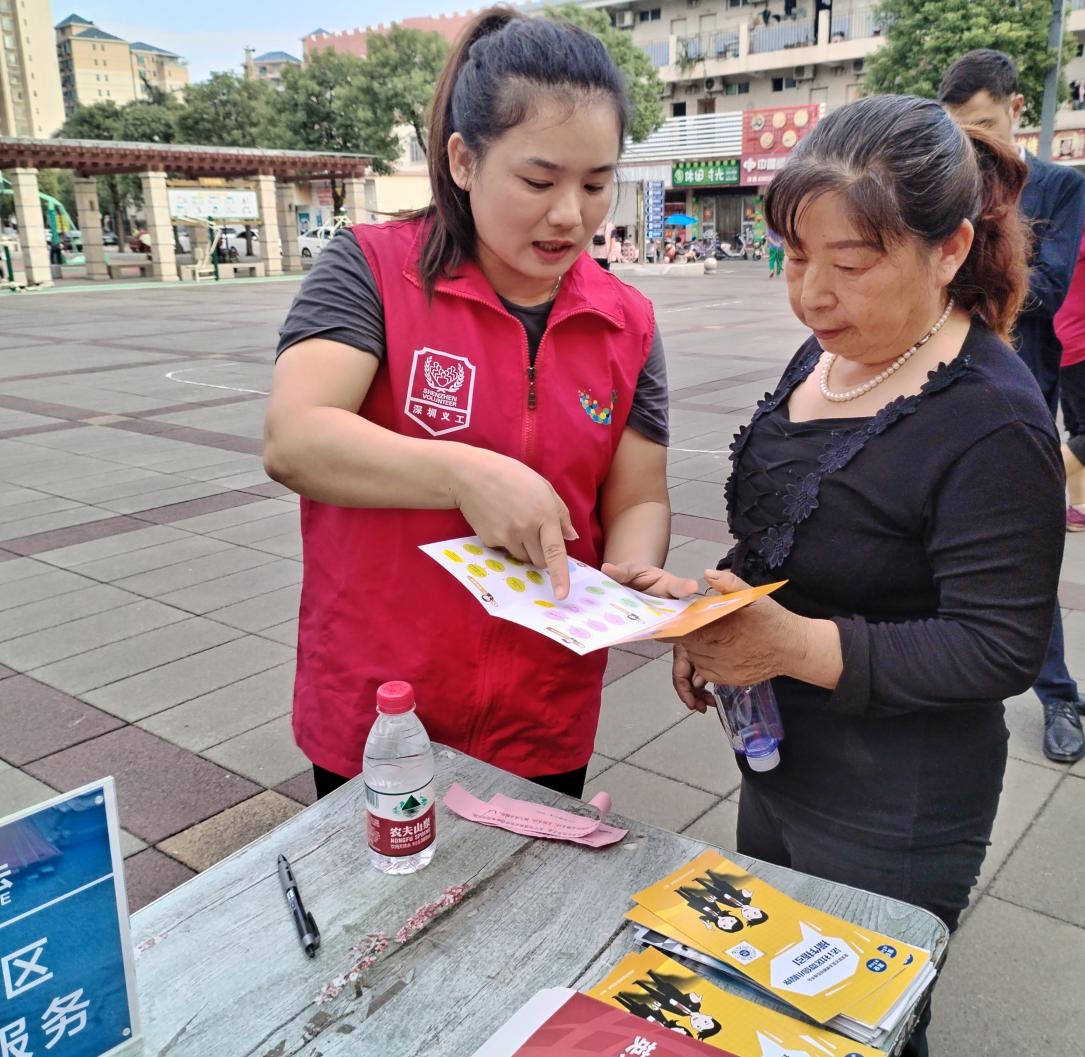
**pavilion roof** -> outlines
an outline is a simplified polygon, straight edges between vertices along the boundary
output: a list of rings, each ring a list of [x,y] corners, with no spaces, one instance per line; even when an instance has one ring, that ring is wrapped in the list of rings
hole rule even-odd
[[[129,172],[165,171],[191,177],[219,177],[267,174],[289,180],[315,179],[364,175],[371,167],[372,155],[177,144],[142,143],[96,140],[42,139],[0,137],[0,168],[66,168],[84,175],[100,175]]]

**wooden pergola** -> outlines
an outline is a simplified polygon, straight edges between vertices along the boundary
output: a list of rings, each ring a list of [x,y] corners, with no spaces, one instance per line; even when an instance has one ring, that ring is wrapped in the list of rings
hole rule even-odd
[[[69,169],[81,176],[167,171],[191,178],[268,175],[284,181],[363,177],[372,164],[372,157],[367,155],[191,145],[56,139],[44,140],[0,137],[0,168],[50,168]]]
[[[52,274],[40,216],[37,175],[40,168],[70,169],[73,173],[88,279],[109,279],[96,185],[97,176],[135,172],[141,177],[149,238],[152,246],[151,277],[165,281],[178,279],[166,185],[166,172],[184,178],[245,178],[255,185],[261,229],[261,252],[266,275],[301,269],[297,228],[293,223],[294,181],[341,180],[345,184],[344,208],[348,216],[361,217],[364,211],[363,178],[371,168],[372,156],[360,154],[130,142],[0,137],[0,170],[6,170],[12,185],[28,284],[52,285]]]

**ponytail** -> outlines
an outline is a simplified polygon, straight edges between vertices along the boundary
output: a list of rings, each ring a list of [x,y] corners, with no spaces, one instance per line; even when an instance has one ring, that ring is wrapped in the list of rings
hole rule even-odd
[[[431,297],[438,277],[454,272],[474,248],[475,230],[468,193],[457,185],[451,176],[448,141],[456,130],[453,111],[454,92],[460,73],[469,60],[472,47],[485,36],[499,31],[517,16],[509,7],[494,7],[479,14],[460,35],[443,68],[436,87],[430,114],[427,160],[433,203],[423,214],[433,219],[420,258],[420,272],[426,292]]]
[[[982,319],[992,330],[1008,341],[1027,296],[1028,288],[1028,257],[1030,238],[1026,224],[1019,213],[1018,202],[1028,174],[1027,166],[1013,149],[982,128],[970,125],[964,129],[975,153],[982,182],[978,214],[972,218],[975,234],[970,253],[947,289],[963,308]]]
[[[475,253],[476,233],[468,193],[457,185],[451,176],[448,142],[458,132],[478,162],[495,140],[528,117],[544,92],[557,92],[575,102],[582,93],[603,93],[614,101],[620,144],[624,139],[631,112],[623,78],[599,38],[567,22],[524,18],[510,7],[498,6],[481,12],[464,30],[448,58],[439,79],[432,104],[427,154],[433,204],[415,215],[428,223],[418,266],[424,290],[431,297],[438,279],[452,274]]]

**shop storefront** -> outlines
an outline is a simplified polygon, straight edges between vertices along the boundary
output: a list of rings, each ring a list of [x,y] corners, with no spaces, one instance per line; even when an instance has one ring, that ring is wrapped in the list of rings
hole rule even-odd
[[[727,158],[677,162],[672,165],[671,181],[676,209],[667,212],[677,211],[678,206],[699,222],[695,235],[710,239],[731,240],[740,227],[745,209],[757,196],[741,186],[739,158]]]

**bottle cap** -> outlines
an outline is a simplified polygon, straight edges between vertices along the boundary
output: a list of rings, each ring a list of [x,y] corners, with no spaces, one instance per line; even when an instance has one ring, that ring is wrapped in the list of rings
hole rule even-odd
[[[778,748],[774,745],[769,751],[762,754],[751,754],[748,750],[746,754],[746,759],[749,766],[753,771],[762,772],[774,769],[780,763],[780,756]]]
[[[412,685],[405,681],[396,680],[383,683],[377,688],[377,710],[383,714],[393,715],[406,713],[414,707],[415,699]]]

